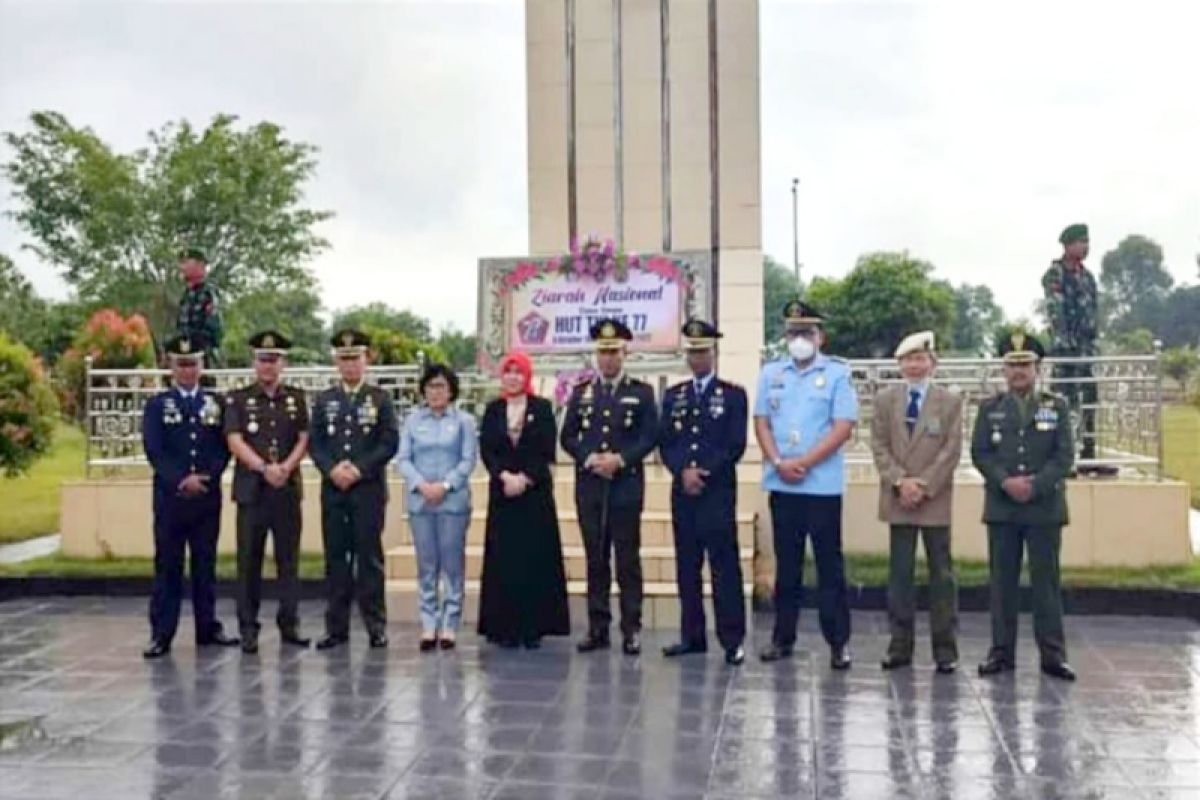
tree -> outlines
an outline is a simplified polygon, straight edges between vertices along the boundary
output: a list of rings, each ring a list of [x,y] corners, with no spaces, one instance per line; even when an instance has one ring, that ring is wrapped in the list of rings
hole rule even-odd
[[[185,121],[169,123],[149,134],[149,144],[130,153],[117,153],[89,128],[73,126],[62,114],[47,111],[31,114],[31,131],[2,135],[14,155],[0,169],[12,186],[16,209],[10,214],[35,243],[29,248],[45,261],[56,266],[79,295],[128,313],[143,312],[157,338],[173,329],[182,284],[178,272],[179,253],[186,247],[200,247],[210,258],[210,278],[228,305],[252,290],[311,281],[304,263],[329,245],[312,230],[331,213],[307,208],[303,202],[305,185],[316,170],[315,147],[287,139],[279,126],[264,122],[240,128],[234,116],[219,115],[202,131]]]
[[[955,314],[952,337],[946,349],[975,356],[989,354],[993,348],[991,335],[1005,320],[1004,312],[995,301],[991,288],[982,284],[976,285],[962,284],[954,289]]]
[[[464,370],[472,368],[476,365],[477,357],[477,337],[460,331],[453,326],[447,326],[440,332],[435,344],[444,354],[448,364],[456,370]]]
[[[783,337],[784,325],[782,311],[787,302],[801,295],[802,288],[793,270],[785,267],[769,255],[764,257],[763,266],[763,301],[764,343],[768,344]]]
[[[0,332],[8,334],[13,340],[27,342],[40,324],[41,317],[45,313],[46,303],[37,296],[32,286],[10,258],[0,253],[0,325]]]
[[[1154,352],[1154,333],[1147,328],[1137,328],[1110,337],[1107,341],[1110,346],[1104,349],[1109,352],[1120,355],[1139,355],[1150,354]]]
[[[410,311],[395,309],[383,302],[373,302],[364,306],[355,306],[335,312],[332,328],[335,332],[347,327],[365,331],[369,329],[386,330],[403,333],[413,340],[426,342],[432,340],[432,329],[428,320]]]
[[[1162,354],[1162,368],[1164,373],[1174,379],[1185,393],[1188,388],[1190,380],[1200,366],[1200,353],[1191,346],[1170,348]]]
[[[1160,314],[1154,319],[1154,329],[1167,347],[1176,347],[1185,345],[1200,346],[1200,286],[1182,286],[1173,290],[1164,301]]]
[[[287,361],[294,364],[310,364],[322,361],[329,348],[323,321],[319,316],[321,301],[315,292],[306,286],[296,286],[278,291],[262,289],[252,291],[244,295],[228,308],[225,317],[226,334],[222,351],[229,366],[244,366],[250,364],[252,355],[247,341],[254,333],[266,329],[275,329],[288,336],[294,344]]]
[[[806,299],[825,316],[830,351],[846,357],[861,358],[889,358],[902,337],[919,330],[933,330],[939,341],[950,341],[953,327],[955,304],[954,292],[946,282],[931,280],[933,266],[927,262],[912,258],[907,252],[881,252],[861,256],[853,270],[842,280],[819,278],[807,289]]]
[[[29,349],[14,341],[4,333],[0,333],[0,473],[12,477],[26,470],[50,448],[57,408],[53,392],[40,365]]]
[[[436,344],[417,340],[403,332],[390,329],[368,327],[363,331],[371,337],[371,350],[373,354],[373,362],[384,365],[416,364],[423,358],[425,363],[435,362],[440,363],[447,363],[447,356]]]
[[[1132,234],[1121,241],[1116,248],[1105,254],[1101,263],[1100,283],[1102,287],[1101,300],[1103,314],[1110,330],[1117,332],[1144,326],[1151,321],[1172,287],[1173,278],[1163,265],[1164,259],[1162,248],[1152,240],[1142,235]]]

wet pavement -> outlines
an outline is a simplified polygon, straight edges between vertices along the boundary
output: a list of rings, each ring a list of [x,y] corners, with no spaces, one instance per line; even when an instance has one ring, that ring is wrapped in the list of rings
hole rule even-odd
[[[280,649],[274,632],[265,629],[259,656],[196,648],[182,634],[170,659],[145,664],[139,656],[147,634],[142,601],[67,599],[0,603],[0,797],[84,800],[154,798],[488,798],[492,800],[733,798],[1200,798],[1200,624],[1188,620],[1105,617],[1067,618],[1072,660],[1082,678],[1072,686],[1039,675],[1025,617],[1018,673],[984,682],[972,670],[986,648],[987,618],[964,615],[961,642],[967,669],[952,677],[934,676],[924,647],[916,669],[886,676],[878,669],[886,622],[880,613],[855,614],[854,670],[832,674],[808,613],[800,646],[813,648],[788,663],[727,668],[718,652],[669,663],[656,653],[671,633],[648,632],[645,656],[632,660],[615,651],[580,657],[561,638],[534,652],[493,650],[467,635],[457,651],[421,656],[409,625],[393,625],[391,650],[370,652],[357,628],[351,647],[332,654]],[[305,604],[310,633],[315,633],[320,607]],[[767,619],[759,619],[755,637],[765,642]],[[232,620],[232,607],[222,601],[222,618]]]

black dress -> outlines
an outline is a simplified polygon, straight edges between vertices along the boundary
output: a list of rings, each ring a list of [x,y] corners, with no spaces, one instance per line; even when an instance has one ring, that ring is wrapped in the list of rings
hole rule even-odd
[[[510,644],[530,642],[547,635],[569,635],[570,627],[565,576],[551,469],[556,453],[556,427],[551,404],[543,398],[528,397],[525,422],[515,446],[508,433],[507,401],[501,398],[487,405],[480,432],[480,455],[490,476],[486,533],[478,632],[490,641]],[[519,498],[504,497],[501,472],[524,473],[534,482]]]

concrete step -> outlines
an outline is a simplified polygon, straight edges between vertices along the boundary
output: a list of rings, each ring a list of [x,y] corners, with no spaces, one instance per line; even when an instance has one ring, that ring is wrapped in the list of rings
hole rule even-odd
[[[676,577],[675,549],[670,546],[644,546],[640,549],[644,581],[673,583]],[[389,579],[416,579],[417,569],[415,548],[410,544],[390,549],[386,554],[386,573]],[[563,546],[563,556],[566,575],[569,581],[586,581],[586,552],[582,545]],[[467,545],[466,550],[467,579],[477,579],[481,576],[484,551],[484,545]],[[753,548],[744,546],[738,550],[744,574],[752,574]],[[707,564],[703,570],[705,582],[710,577]]]
[[[642,546],[672,546],[674,541],[671,515],[669,511],[649,511],[642,512],[641,540]],[[564,546],[582,545],[582,538],[577,515],[572,506],[565,509],[560,505],[558,515],[561,540]],[[486,510],[472,512],[467,538],[467,545],[481,545],[485,542],[486,524]],[[756,514],[752,513],[738,513],[736,517],[739,543],[747,544],[753,543]],[[411,530],[406,523],[401,530],[400,544],[412,544]]]

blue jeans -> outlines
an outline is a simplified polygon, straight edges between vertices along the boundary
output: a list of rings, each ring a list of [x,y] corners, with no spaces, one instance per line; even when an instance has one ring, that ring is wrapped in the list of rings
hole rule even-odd
[[[461,623],[464,591],[466,534],[470,521],[470,514],[441,513],[437,514],[412,514],[410,520],[418,564],[419,608],[423,633],[427,634],[439,631],[457,632]],[[446,590],[439,609],[439,583],[444,574],[446,582]]]

